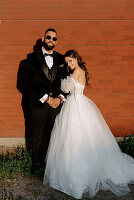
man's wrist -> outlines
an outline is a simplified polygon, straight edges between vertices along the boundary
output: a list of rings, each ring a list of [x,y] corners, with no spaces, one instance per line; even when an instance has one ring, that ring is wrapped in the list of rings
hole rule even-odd
[[[58,97],[61,101],[62,104],[63,102],[67,100],[65,98],[61,93]]]
[[[63,98],[60,96],[57,97],[60,99],[60,103],[63,103]]]

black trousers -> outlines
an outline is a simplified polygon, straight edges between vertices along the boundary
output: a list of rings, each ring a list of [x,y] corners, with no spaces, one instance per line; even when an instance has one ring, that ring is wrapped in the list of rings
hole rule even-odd
[[[56,117],[60,111],[61,107],[61,105],[57,108],[54,109],[49,106],[49,105],[45,103],[45,104],[43,107],[39,108],[33,108],[32,111],[32,123],[33,129],[32,146],[32,163],[33,165],[37,165],[38,161],[40,163],[43,163],[44,162],[48,147],[51,133],[55,120]]]

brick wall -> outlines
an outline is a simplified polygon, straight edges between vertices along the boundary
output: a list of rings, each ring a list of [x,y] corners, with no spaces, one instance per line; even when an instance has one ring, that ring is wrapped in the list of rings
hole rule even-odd
[[[24,120],[21,105],[21,95],[16,88],[17,74],[20,60],[24,59],[28,53],[32,52],[33,46],[35,44],[36,40],[42,37],[45,29],[52,27],[56,29],[58,33],[58,43],[56,50],[62,53],[69,49],[75,48],[81,55],[86,63],[91,78],[90,83],[92,88],[86,88],[85,94],[95,102],[99,108],[112,131],[115,136],[121,136],[134,131],[133,123],[134,124],[134,0],[0,0],[0,79],[0,137],[24,137]]]

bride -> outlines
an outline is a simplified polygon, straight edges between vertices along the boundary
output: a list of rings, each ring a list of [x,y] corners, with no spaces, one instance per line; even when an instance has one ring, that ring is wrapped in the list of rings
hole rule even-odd
[[[51,138],[47,156],[47,160],[43,184],[47,184],[52,187],[78,199],[81,199],[83,195],[87,195],[90,197],[94,197],[99,190],[110,190],[118,196],[124,195],[130,191],[128,184],[130,183],[134,183],[134,159],[127,155],[122,153],[110,130],[97,107],[90,99],[83,95],[83,91],[87,82],[87,70],[78,53],[74,50],[68,50],[65,55],[65,61],[70,69],[74,72],[61,82],[61,89],[66,93],[70,92],[65,103],[63,105],[60,113],[57,117],[51,134]]]

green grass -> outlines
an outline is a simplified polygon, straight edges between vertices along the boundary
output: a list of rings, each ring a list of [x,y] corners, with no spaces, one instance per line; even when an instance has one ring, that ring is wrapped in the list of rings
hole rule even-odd
[[[22,173],[27,176],[31,176],[30,170],[32,163],[31,157],[31,153],[27,152],[24,147],[17,147],[15,148],[13,153],[6,152],[8,153],[5,155],[0,155],[0,179],[6,177],[10,178],[10,179],[14,178],[16,174]]]
[[[30,177],[34,176],[30,173],[30,171],[32,164],[31,152],[28,152],[24,147],[20,147],[20,146],[13,149],[15,150],[11,153],[7,152],[7,154],[5,155],[0,155],[0,179],[4,178],[6,177],[10,179],[14,179],[19,174],[29,177]],[[44,174],[44,170],[45,169],[41,168],[36,172],[35,176],[41,179],[43,179],[42,178]]]

